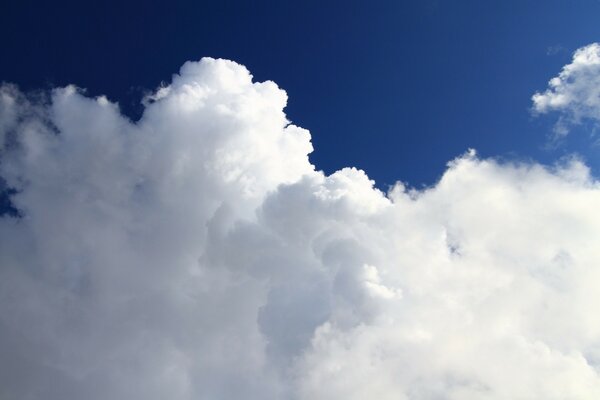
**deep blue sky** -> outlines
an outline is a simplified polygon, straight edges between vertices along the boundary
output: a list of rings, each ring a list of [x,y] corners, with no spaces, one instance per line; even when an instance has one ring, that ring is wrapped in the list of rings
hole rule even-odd
[[[91,95],[106,94],[112,101],[119,101],[124,112],[135,118],[142,109],[138,102],[144,91],[170,79],[183,62],[207,56],[228,58],[246,65],[258,80],[272,79],[289,93],[288,114],[292,122],[311,130],[316,151],[311,160],[328,173],[345,166],[360,166],[383,188],[399,179],[416,186],[433,183],[443,171],[446,162],[473,146],[484,156],[539,160],[548,164],[570,151],[580,151],[596,169],[597,152],[584,132],[574,132],[561,147],[551,150],[543,149],[554,118],[532,118],[530,97],[536,90],[544,90],[548,79],[556,75],[577,48],[600,39],[600,0],[483,1],[479,0],[436,1],[251,1],[73,2],[27,1],[4,1],[0,11],[0,80],[16,83],[25,90],[74,83],[89,90]]]

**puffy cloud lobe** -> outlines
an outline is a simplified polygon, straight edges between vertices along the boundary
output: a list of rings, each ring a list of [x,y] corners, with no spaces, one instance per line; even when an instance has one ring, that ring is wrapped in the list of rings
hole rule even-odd
[[[2,146],[0,173],[7,186],[17,191],[10,198],[22,217],[4,215],[0,221],[0,397],[60,399],[365,399],[431,399],[594,398],[600,396],[600,325],[593,307],[599,302],[600,217],[596,211],[600,198],[600,187],[583,164],[575,159],[551,169],[533,164],[510,164],[478,159],[473,150],[451,162],[438,184],[418,192],[398,184],[386,194],[377,190],[364,172],[348,167],[329,176],[315,170],[306,157],[312,149],[308,132],[289,123],[283,112],[287,95],[272,82],[254,83],[247,69],[230,61],[205,59],[184,65],[171,84],[149,97],[142,119],[134,124],[120,114],[117,106],[104,98],[88,99],[75,86],[54,90],[47,99],[31,100],[8,85],[0,91]]]
[[[555,127],[556,134],[563,135],[568,134],[568,126],[573,123],[577,124],[586,119],[596,122],[600,122],[600,43],[594,43],[579,49],[574,53],[572,62],[564,67],[558,76],[551,79],[547,91],[535,93],[532,98],[534,111],[541,114],[553,111],[561,112],[562,116]]]

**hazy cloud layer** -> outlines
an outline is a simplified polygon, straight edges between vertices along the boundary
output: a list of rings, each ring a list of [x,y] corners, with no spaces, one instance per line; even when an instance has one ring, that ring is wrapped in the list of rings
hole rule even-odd
[[[572,62],[564,67],[558,76],[551,79],[548,84],[548,89],[544,92],[534,94],[532,98],[534,111],[538,113],[547,113],[553,111],[559,112],[561,116],[555,127],[556,134],[567,135],[569,125],[581,123],[585,118],[600,123],[600,43],[594,43],[577,50],[573,55]]]
[[[287,95],[272,82],[254,83],[245,67],[225,60],[205,59],[184,65],[171,84],[150,97],[141,121],[132,124],[105,98],[88,99],[74,87],[56,89],[46,98],[28,98],[9,85],[0,91],[0,136],[2,143],[0,173],[21,216],[2,216],[0,229],[0,398],[57,400],[310,399],[588,399],[600,397],[600,323],[595,306],[600,303],[600,185],[576,158],[555,168],[481,160],[471,151],[451,162],[438,184],[420,192],[397,184],[387,195],[377,190],[364,172],[349,167],[326,177],[309,163],[310,133],[289,123],[283,112]]]

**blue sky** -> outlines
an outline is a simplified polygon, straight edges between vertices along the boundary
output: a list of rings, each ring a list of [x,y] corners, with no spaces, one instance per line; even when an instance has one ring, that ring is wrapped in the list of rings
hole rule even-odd
[[[8,2],[0,15],[0,41],[5,61],[0,64],[0,78],[27,90],[72,83],[88,89],[90,94],[105,94],[131,116],[140,115],[139,97],[169,78],[183,62],[207,56],[229,58],[247,66],[258,80],[272,79],[289,94],[287,114],[294,123],[311,130],[315,150],[311,158],[317,166],[329,173],[347,165],[362,168],[383,188],[399,179],[416,186],[433,183],[442,174],[446,162],[474,146],[481,155],[536,160],[547,164],[576,150],[596,169],[596,151],[585,134],[573,135],[560,146],[549,151],[545,146],[554,118],[531,118],[531,94],[545,88],[547,82],[569,61],[574,50],[600,38],[600,2],[590,0],[510,1],[486,2],[466,0],[452,2],[426,1],[324,2],[229,1],[217,2],[118,2]]]

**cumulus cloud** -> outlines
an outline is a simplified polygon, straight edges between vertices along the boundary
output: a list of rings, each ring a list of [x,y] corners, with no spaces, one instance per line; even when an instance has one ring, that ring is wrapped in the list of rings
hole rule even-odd
[[[117,105],[104,98],[88,98],[76,87],[61,88],[33,99],[6,85],[0,92],[0,127],[2,142],[0,173],[19,215],[5,214],[0,220],[0,398],[61,400],[90,399],[384,399],[587,399],[600,397],[600,324],[593,306],[600,303],[600,214],[600,185],[577,158],[552,168],[479,159],[473,150],[453,160],[437,185],[418,191],[397,184],[387,193],[380,192],[364,172],[350,167],[327,176],[309,164],[310,134],[289,122],[285,115],[286,93],[271,82],[255,83],[246,68],[231,61],[207,59],[185,64],[169,85],[148,98],[144,115],[135,123],[122,116]]]
[[[596,123],[600,122],[600,43],[593,43],[579,49],[575,52],[571,63],[563,67],[559,75],[549,80],[547,91],[535,93],[532,98],[534,111],[541,114],[556,111],[562,115],[555,127],[556,134],[567,135],[569,125],[579,123],[587,119]]]

